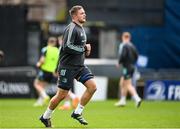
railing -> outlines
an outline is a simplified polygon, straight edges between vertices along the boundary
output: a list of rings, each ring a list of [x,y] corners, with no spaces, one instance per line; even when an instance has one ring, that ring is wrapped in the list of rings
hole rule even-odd
[[[36,74],[37,73],[35,68],[33,67],[27,66],[23,66],[25,67],[1,67],[0,70],[0,75],[4,75],[5,74],[17,76],[18,75],[23,75],[31,77],[34,77]]]

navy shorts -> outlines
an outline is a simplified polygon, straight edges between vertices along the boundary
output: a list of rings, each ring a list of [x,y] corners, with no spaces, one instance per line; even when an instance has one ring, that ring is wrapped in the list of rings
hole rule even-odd
[[[48,72],[43,70],[39,70],[37,77],[38,80],[43,81],[50,83],[51,82],[54,80],[54,77],[52,72]]]
[[[74,78],[75,79],[83,84],[88,80],[94,77],[94,76],[87,66],[77,67],[62,67],[60,66],[58,70],[58,74],[59,74],[57,83],[59,88],[66,90],[70,90],[73,86],[74,82]]]
[[[133,64],[130,64],[126,65],[121,65],[123,66],[122,69],[122,74],[125,80],[131,79],[133,76],[133,74],[135,70],[135,66]]]

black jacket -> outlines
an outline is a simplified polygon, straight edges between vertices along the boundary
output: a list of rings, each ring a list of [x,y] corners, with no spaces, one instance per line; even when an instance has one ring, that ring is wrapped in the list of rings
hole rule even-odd
[[[82,66],[84,65],[85,53],[85,46],[87,39],[86,34],[83,28],[77,24],[73,22],[66,27],[66,28],[63,35],[63,43],[62,47],[60,51],[60,66]]]
[[[136,62],[138,58],[138,52],[134,45],[131,43],[121,43],[119,46],[119,64],[123,64],[125,65],[132,64],[136,63]]]

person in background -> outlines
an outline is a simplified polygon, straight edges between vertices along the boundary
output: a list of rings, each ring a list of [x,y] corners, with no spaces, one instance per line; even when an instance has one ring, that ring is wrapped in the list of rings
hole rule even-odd
[[[47,46],[41,49],[41,55],[39,60],[36,65],[39,70],[38,74],[35,80],[34,81],[34,86],[37,92],[38,92],[38,96],[39,96],[37,100],[34,104],[34,106],[42,106],[48,103],[50,99],[50,98],[47,93],[46,94],[45,88],[54,78],[56,75],[56,69],[58,61],[59,55],[59,51],[57,47],[56,48],[57,42],[57,38],[55,37],[49,37],[47,42]]]
[[[44,113],[41,115],[40,120],[46,127],[52,127],[51,120],[52,113],[53,113],[55,109],[58,105],[67,95],[70,89],[72,88],[74,79],[75,79],[83,84],[86,88],[86,89],[82,96],[78,105],[74,111],[72,112],[71,117],[76,120],[81,124],[86,125],[89,123],[83,118],[82,113],[85,107],[92,97],[96,90],[96,84],[94,78],[94,76],[85,64],[84,65],[85,56],[89,56],[91,51],[91,46],[90,44],[86,44],[87,40],[86,34],[83,25],[86,21],[86,15],[85,11],[82,6],[76,5],[71,8],[69,12],[72,19],[72,21],[66,28],[63,34],[63,42],[62,47],[60,51],[60,59],[58,69],[58,80],[57,84],[58,88],[56,95],[51,99],[49,105]]]
[[[4,53],[1,49],[0,51],[0,66],[3,66],[4,54]]]
[[[119,87],[121,95],[120,99],[116,104],[115,102],[115,106],[125,106],[126,104],[126,97],[128,92],[130,93],[133,98],[135,102],[135,106],[138,107],[139,107],[142,101],[142,100],[137,93],[134,86],[133,86],[132,82],[132,78],[135,71],[135,64],[136,62],[138,57],[138,53],[136,48],[135,47],[131,42],[131,34],[128,32],[123,32],[122,37],[122,42],[119,46],[119,57],[117,67],[119,67],[121,63],[122,67],[122,77],[120,78]]]
[[[66,110],[75,109],[77,106],[80,100],[79,101],[79,97],[75,96],[77,95],[75,94],[70,90],[68,93],[67,97],[66,95],[65,101],[63,105],[58,108],[61,110]]]

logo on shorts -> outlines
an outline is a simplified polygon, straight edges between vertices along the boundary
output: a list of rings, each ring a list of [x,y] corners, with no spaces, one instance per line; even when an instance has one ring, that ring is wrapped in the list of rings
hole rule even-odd
[[[67,78],[62,78],[62,82],[65,83],[67,83]]]
[[[61,76],[65,76],[66,70],[67,69],[62,69],[60,73]]]

